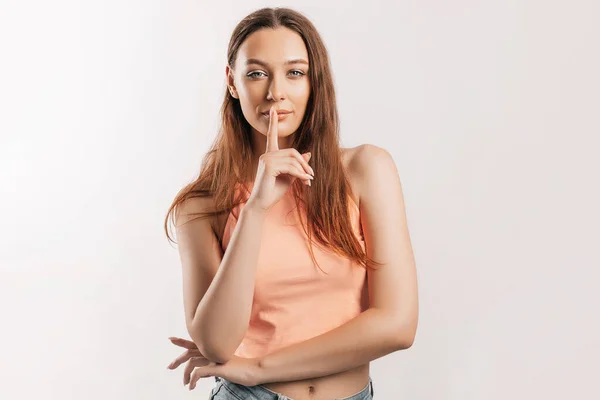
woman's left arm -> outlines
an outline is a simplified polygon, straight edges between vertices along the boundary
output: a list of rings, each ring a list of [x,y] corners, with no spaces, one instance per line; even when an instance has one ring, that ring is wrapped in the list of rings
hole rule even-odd
[[[325,376],[354,368],[398,350],[409,348],[414,341],[418,320],[418,296],[416,267],[408,229],[403,195],[399,175],[393,159],[385,149],[367,144],[359,148],[352,163],[359,183],[360,199],[360,211],[367,254],[374,260],[383,264],[375,270],[367,269],[370,308],[346,323],[324,334],[273,352],[257,360],[256,377],[257,384],[263,383],[291,381]]]

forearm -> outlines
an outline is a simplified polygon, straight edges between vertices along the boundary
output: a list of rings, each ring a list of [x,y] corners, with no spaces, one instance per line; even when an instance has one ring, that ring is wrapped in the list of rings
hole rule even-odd
[[[388,314],[377,309],[372,308],[365,311],[355,318],[332,330],[321,335],[276,351],[258,359],[257,375],[256,380],[260,383],[294,381],[325,376],[352,369],[393,352],[409,347],[412,340],[409,332],[403,332]]]
[[[229,359],[241,342],[248,327],[251,311],[253,297],[256,267],[260,248],[261,235],[265,214],[247,205],[242,208],[235,228],[218,270],[210,286],[198,306],[194,318],[190,335],[205,357],[212,361],[223,363]]]

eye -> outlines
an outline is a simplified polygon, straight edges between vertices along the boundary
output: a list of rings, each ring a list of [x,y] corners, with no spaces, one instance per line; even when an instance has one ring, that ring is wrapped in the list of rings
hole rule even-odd
[[[252,78],[256,78],[258,77],[254,74],[265,74],[261,71],[255,71],[253,72],[252,72],[246,75],[249,77]]]
[[[265,73],[261,71],[254,71],[247,74],[247,78],[248,77],[252,79],[256,79],[266,75],[265,74]],[[305,75],[304,71],[298,70],[293,70],[289,73],[294,77],[301,77]]]

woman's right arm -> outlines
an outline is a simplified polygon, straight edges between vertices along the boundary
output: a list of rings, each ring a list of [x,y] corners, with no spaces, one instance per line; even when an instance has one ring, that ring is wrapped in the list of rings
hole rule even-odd
[[[176,218],[177,239],[182,268],[184,305],[186,325],[188,332],[203,356],[214,362],[224,363],[229,360],[241,342],[249,325],[253,297],[255,277],[264,220],[266,214],[263,210],[248,203],[243,207],[224,256],[210,222],[210,218],[200,218],[190,221],[190,213],[209,211],[212,203],[209,198],[194,198],[186,200],[178,210]]]
[[[208,218],[189,220],[189,213],[209,211],[211,207],[211,198],[195,198],[186,200],[176,215],[177,236],[183,272],[183,285],[186,326],[191,337],[204,357],[215,362],[224,363],[229,360],[241,342],[249,325],[255,284],[255,277],[264,221],[268,210],[282,198],[296,178],[309,185],[314,173],[308,162],[311,153],[300,154],[295,148],[278,149],[278,116],[273,105],[270,110],[265,153],[260,156],[254,185],[251,194],[241,212],[224,257]]]

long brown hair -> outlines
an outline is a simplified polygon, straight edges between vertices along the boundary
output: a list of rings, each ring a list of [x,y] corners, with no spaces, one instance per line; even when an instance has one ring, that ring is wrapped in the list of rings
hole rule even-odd
[[[309,66],[308,73],[311,91],[303,120],[295,133],[292,146],[301,153],[311,152],[311,164],[317,173],[309,189],[297,179],[292,187],[296,205],[302,204],[306,212],[308,228],[301,219],[303,228],[309,239],[311,259],[317,264],[312,248],[312,235],[324,247],[365,267],[380,264],[367,257],[353,231],[348,210],[348,194],[351,188],[342,163],[339,141],[339,121],[334,87],[327,50],[316,28],[304,15],[288,8],[263,8],[246,16],[235,28],[229,43],[227,54],[229,67],[233,70],[239,47],[248,36],[259,29],[285,27],[294,31],[302,37],[308,52]],[[236,187],[253,180],[256,172],[251,169],[253,157],[251,142],[251,127],[243,115],[238,99],[233,98],[226,89],[221,109],[221,127],[210,149],[202,161],[199,177],[179,191],[170,207],[164,221],[164,228],[168,239],[174,242],[169,233],[169,220],[176,221],[177,208],[187,199],[197,197],[213,197],[215,211],[195,214],[201,217],[211,217],[230,212],[237,205],[247,200],[247,196],[234,196]]]

